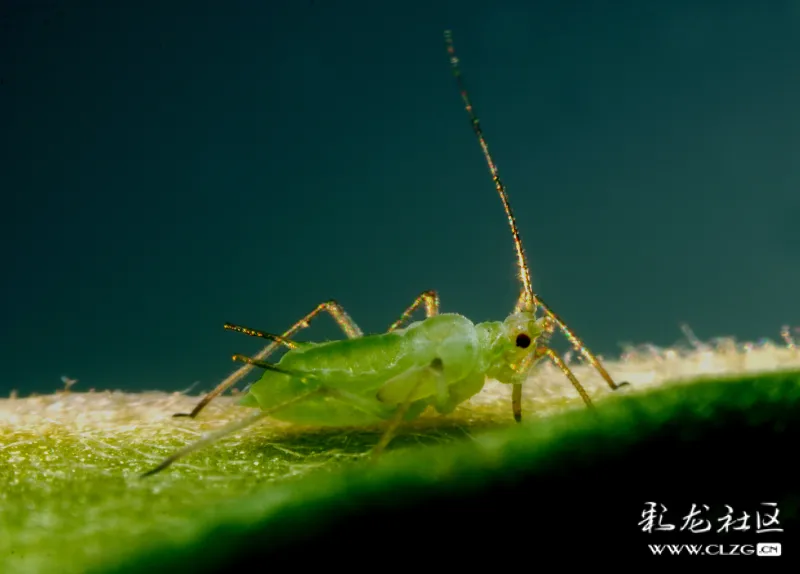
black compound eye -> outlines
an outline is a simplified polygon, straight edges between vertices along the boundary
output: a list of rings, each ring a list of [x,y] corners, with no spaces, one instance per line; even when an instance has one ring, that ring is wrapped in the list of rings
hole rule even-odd
[[[516,346],[524,349],[529,347],[531,343],[531,339],[528,335],[524,333],[520,333],[516,338]]]

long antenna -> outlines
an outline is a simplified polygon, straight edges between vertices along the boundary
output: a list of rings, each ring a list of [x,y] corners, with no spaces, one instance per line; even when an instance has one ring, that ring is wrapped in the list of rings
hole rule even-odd
[[[507,193],[499,177],[498,170],[491,156],[484,136],[465,87],[459,67],[459,60],[455,53],[451,31],[447,30],[444,35],[452,69],[472,125],[481,147],[492,176],[497,191],[502,201],[512,233],[517,256],[518,275],[522,285],[522,289],[514,311],[526,310],[533,311],[539,308],[556,324],[570,341],[576,350],[593,366],[612,389],[616,389],[629,383],[616,384],[611,377],[595,356],[565,323],[561,318],[552,311],[533,291],[531,283],[529,268],[515,218],[511,210]]]
[[[538,300],[535,295],[532,288],[529,269],[523,246],[515,218],[511,209],[506,190],[499,176],[498,170],[491,156],[477,116],[474,111],[461,75],[458,58],[455,53],[451,31],[447,30],[444,34],[447,50],[450,56],[450,63],[474,131],[477,137],[488,165],[497,191],[503,204],[511,230],[517,256],[518,276],[522,286],[520,300],[517,305],[518,311],[522,306],[533,311],[538,304]]]

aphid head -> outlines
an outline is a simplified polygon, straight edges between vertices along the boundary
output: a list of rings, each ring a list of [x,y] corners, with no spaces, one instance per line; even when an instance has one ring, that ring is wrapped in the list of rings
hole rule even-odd
[[[513,384],[522,384],[528,377],[529,371],[535,364],[537,360],[537,341],[545,333],[546,323],[546,318],[536,319],[534,312],[522,310],[511,314],[501,323],[492,343],[492,358],[486,374],[490,377],[502,383]]]
[[[498,337],[498,332],[492,333],[488,375],[499,381],[514,384],[512,392],[512,407],[516,421],[521,419],[521,385],[530,369],[541,356],[536,353],[547,354],[578,389],[588,406],[590,399],[567,367],[545,345],[556,327],[569,339],[573,346],[600,374],[612,390],[619,388],[597,359],[574,333],[533,291],[529,269],[516,221],[510,206],[508,196],[490,152],[462,78],[450,31],[445,31],[445,40],[452,70],[457,82],[464,105],[488,166],[497,192],[502,202],[511,232],[516,254],[520,293],[513,312],[502,325],[503,335]],[[537,321],[535,317],[536,310],[541,310],[545,317]],[[536,345],[536,339],[543,334],[545,340]],[[513,343],[508,343],[513,336]]]

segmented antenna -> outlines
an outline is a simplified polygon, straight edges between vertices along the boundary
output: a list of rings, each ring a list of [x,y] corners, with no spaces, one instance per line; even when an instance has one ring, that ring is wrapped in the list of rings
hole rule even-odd
[[[445,40],[450,60],[451,66],[474,131],[480,144],[492,176],[494,184],[503,204],[511,230],[517,257],[518,274],[522,287],[518,309],[522,304],[530,310],[535,310],[538,301],[532,289],[529,268],[515,218],[511,209],[506,190],[499,176],[498,170],[491,156],[477,116],[474,111],[461,75],[458,58],[455,53],[451,31],[447,30],[445,34]]]
[[[533,292],[528,264],[514,215],[511,209],[507,193],[499,177],[498,170],[491,156],[484,136],[465,87],[459,67],[459,60],[455,53],[451,31],[447,30],[444,35],[451,66],[474,131],[480,144],[498,193],[502,201],[512,233],[517,256],[518,275],[522,285],[522,289],[514,311],[526,310],[535,311],[538,307],[558,326],[574,347],[598,372],[613,390],[629,383],[616,384],[608,373],[595,356],[565,323]]]

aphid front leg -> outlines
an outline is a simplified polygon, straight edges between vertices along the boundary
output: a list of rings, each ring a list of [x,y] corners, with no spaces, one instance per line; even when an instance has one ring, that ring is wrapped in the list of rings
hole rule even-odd
[[[581,384],[569,368],[555,351],[548,347],[541,346],[537,348],[536,352],[539,357],[548,357],[563,373],[567,377],[578,392],[581,397],[588,408],[593,409],[593,404],[589,396]]]
[[[357,338],[363,336],[362,331],[339,304],[334,300],[329,300],[318,305],[310,312],[295,323],[279,337],[274,337],[273,341],[252,357],[253,362],[263,360],[273,353],[282,345],[287,346],[287,341],[300,330],[309,327],[309,322],[322,312],[330,314],[348,338]],[[190,413],[175,413],[173,417],[188,417],[195,418],[203,408],[215,398],[237,383],[253,369],[255,363],[248,363],[230,375],[215,388],[202,398]],[[256,334],[257,332],[245,329],[241,331],[247,334]]]
[[[534,363],[545,357],[549,358],[564,374],[576,389],[588,408],[593,409],[593,404],[588,394],[573,373],[556,352],[548,346],[550,340],[558,324],[554,318],[548,314],[544,319],[542,323],[543,329],[541,335],[537,338],[535,352],[531,358]],[[514,418],[516,422],[521,422],[522,412],[522,384],[517,383],[512,386],[512,410]],[[623,383],[615,387],[617,388],[628,383]]]
[[[548,325],[551,321],[557,325],[574,347],[598,372],[612,390],[616,390],[623,386],[630,385],[626,382],[616,383],[597,358],[565,323],[561,318],[557,315],[537,296],[537,304],[544,312],[548,318]]]

